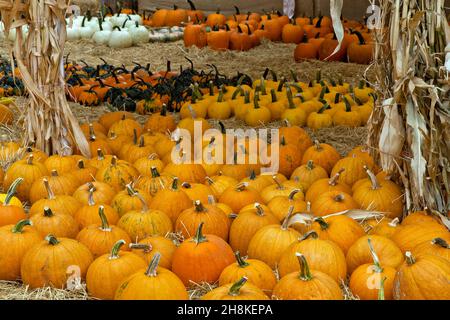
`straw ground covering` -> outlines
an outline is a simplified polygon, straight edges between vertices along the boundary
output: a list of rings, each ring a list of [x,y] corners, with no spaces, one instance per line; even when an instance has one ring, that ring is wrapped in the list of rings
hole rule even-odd
[[[167,60],[171,60],[173,69],[177,71],[178,65],[188,66],[185,56],[193,60],[197,69],[208,70],[210,64],[215,64],[221,73],[230,76],[234,76],[238,70],[257,79],[267,66],[281,75],[289,76],[289,69],[294,70],[299,76],[299,80],[304,81],[315,78],[317,71],[321,70],[324,79],[340,76],[346,81],[355,85],[365,75],[367,66],[344,63],[329,63],[317,61],[307,61],[300,63],[294,63],[293,58],[294,45],[276,44],[265,42],[260,46],[248,52],[215,52],[207,48],[201,49],[194,48],[186,49],[181,41],[170,43],[151,43],[127,49],[117,50],[102,46],[96,46],[86,41],[66,42],[65,54],[70,53],[69,59],[77,62],[83,60],[90,64],[101,64],[100,57],[115,65],[133,66],[133,62],[145,64],[150,62],[153,70],[165,70]],[[47,288],[35,290],[31,290],[17,282],[0,281],[0,299],[51,299],[55,300],[72,299],[90,299],[84,288],[74,291]],[[367,128],[353,128],[335,127],[319,130],[315,132],[307,129],[311,137],[332,144],[343,156],[356,145],[364,144],[367,136]],[[25,97],[17,97],[15,109],[16,121],[12,126],[0,126],[0,136],[5,135],[11,140],[20,140],[23,136],[22,122],[26,101]],[[97,119],[100,115],[108,111],[107,106],[85,107],[75,103],[69,102],[72,112],[80,122]],[[189,292],[191,299],[197,299],[215,287],[204,283],[195,285]],[[227,128],[246,128],[245,123],[233,119],[223,121]],[[346,299],[354,299],[347,286],[342,286]],[[8,56],[8,47],[3,43],[0,47],[0,55]],[[2,159],[0,165],[5,169],[14,159]],[[370,69],[367,75],[370,82],[375,81]],[[279,127],[281,122],[270,123],[269,128]],[[136,116],[141,123],[146,120],[146,116]],[[209,120],[214,127],[218,127],[217,121]]]

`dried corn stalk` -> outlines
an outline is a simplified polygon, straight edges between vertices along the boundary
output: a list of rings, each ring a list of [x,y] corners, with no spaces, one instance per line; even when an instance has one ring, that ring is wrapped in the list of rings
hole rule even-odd
[[[29,95],[29,99],[25,113],[25,139],[24,143],[29,144],[33,143],[36,147],[45,151],[50,154],[56,153],[64,155],[71,154],[78,148],[83,155],[89,156],[88,144],[78,125],[78,121],[73,115],[66,99],[65,92],[63,61],[63,53],[66,34],[65,19],[64,15],[68,4],[68,0],[0,0],[0,10],[5,27],[5,31],[9,31],[10,27],[16,29],[17,38],[13,45],[12,52],[23,79],[26,88]],[[27,37],[23,37],[21,30],[22,25],[29,25],[29,32]]]
[[[450,130],[449,75],[444,66],[446,45],[450,43],[450,33],[445,13],[443,0],[380,0],[382,28],[376,30],[375,67],[380,98],[369,122],[369,144],[380,161],[384,170],[392,174],[405,188],[405,201],[408,210],[422,209],[426,207],[446,215],[450,207],[449,189],[450,167]]]

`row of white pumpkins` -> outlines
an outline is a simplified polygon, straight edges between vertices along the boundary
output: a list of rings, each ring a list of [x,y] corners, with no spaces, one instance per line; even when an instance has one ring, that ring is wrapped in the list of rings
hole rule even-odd
[[[109,46],[115,48],[126,48],[140,43],[176,41],[183,37],[183,29],[180,27],[164,28],[157,30],[150,30],[142,25],[142,16],[135,14],[128,15],[124,14],[116,15],[102,18],[83,16],[73,16],[66,19],[67,27],[67,40],[72,41],[83,39],[87,40],[92,39],[96,44]],[[9,41],[15,41],[16,37],[16,29],[11,29],[8,36]],[[4,26],[0,20],[0,40],[5,39]],[[22,25],[22,37],[26,37],[28,33],[28,25]]]

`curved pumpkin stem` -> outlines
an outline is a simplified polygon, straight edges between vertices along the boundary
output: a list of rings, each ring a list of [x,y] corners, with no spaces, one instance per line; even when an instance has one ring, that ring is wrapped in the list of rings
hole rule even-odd
[[[119,257],[118,252],[119,254],[120,249],[126,242],[125,240],[121,239],[116,242],[112,248],[111,253],[109,257],[110,260],[114,259],[118,259]]]
[[[381,188],[381,186],[378,181],[374,173],[366,166],[364,166],[364,168],[367,174],[368,175],[372,185],[372,190],[377,190]]]
[[[141,194],[137,192],[135,192],[134,196],[136,196],[140,201],[142,205],[142,207],[141,212],[144,213],[148,211],[149,211],[148,203],[147,202]]]
[[[294,210],[294,206],[290,206],[287,214],[283,221],[282,225],[281,226],[282,230],[287,230],[289,226],[289,221],[291,217]]]
[[[157,275],[157,267],[158,267],[161,256],[161,255],[158,251],[153,257],[145,274],[150,277],[156,277]]]
[[[54,235],[50,234],[45,237],[45,241],[46,241],[50,244],[52,245],[56,245],[60,243],[60,242]]]
[[[152,251],[153,249],[153,248],[150,244],[136,243],[131,243],[129,246],[130,250],[131,249],[143,250],[145,252],[143,253],[148,253]]]
[[[99,216],[101,220],[101,230],[104,231],[111,231],[111,229],[109,225],[108,221],[104,212],[104,206],[102,205],[100,205],[98,211]]]
[[[89,188],[88,191],[88,204],[89,206],[93,206],[95,205],[94,194],[95,188]]]
[[[228,295],[233,296],[237,296],[240,294],[240,290],[245,283],[247,282],[248,278],[245,276],[238,281],[233,284],[230,289],[228,293]]]
[[[309,281],[313,279],[313,277],[311,273],[306,259],[303,254],[296,252],[296,255],[298,259],[300,266],[300,270],[299,279],[303,281]]]
[[[295,190],[292,190],[288,197],[289,202],[290,201],[293,201],[296,194],[297,194],[302,190],[298,189],[293,189]]]
[[[332,178],[331,177],[328,183],[331,186],[336,186],[337,184],[337,182],[340,176],[345,170],[345,168],[341,168]]]
[[[202,230],[204,223],[205,222],[201,222],[198,227],[195,235],[193,239],[193,240],[197,245],[199,244],[207,241],[207,238],[202,234]]]
[[[8,189],[5,199],[3,203],[3,206],[8,206],[11,200],[16,193],[16,191],[18,187],[24,180],[21,176],[14,181]]]
[[[314,222],[317,222],[319,225],[321,229],[321,230],[325,230],[329,228],[329,224],[321,217],[318,217],[314,219]]]
[[[260,203],[256,202],[255,202],[254,206],[256,210],[256,214],[261,217],[265,215],[264,209],[263,208]]]
[[[12,228],[11,232],[14,233],[22,233],[25,226],[31,226],[32,224],[32,222],[30,220],[26,219],[22,220],[21,220]]]
[[[239,251],[236,251],[235,254],[236,260],[238,264],[239,267],[244,268],[250,265],[249,264],[249,263],[244,260],[241,256]]]
[[[195,211],[198,212],[205,212],[207,211],[205,207],[203,205],[200,200],[195,200],[194,205]]]
[[[314,230],[312,230],[308,232],[301,237],[300,236],[299,241],[303,241],[310,238],[314,239],[318,239],[319,237],[316,231]]]

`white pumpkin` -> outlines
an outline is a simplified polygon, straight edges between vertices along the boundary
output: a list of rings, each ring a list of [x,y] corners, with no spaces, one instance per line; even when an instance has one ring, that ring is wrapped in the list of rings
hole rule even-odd
[[[91,27],[91,26],[87,24],[87,17],[85,16],[82,23],[81,27],[79,28],[80,36],[81,39],[91,39],[93,35],[96,30]]]
[[[101,29],[105,30],[112,31],[113,27],[113,25],[108,21],[103,20],[101,23]]]
[[[67,27],[66,31],[67,33],[67,40],[70,41],[75,41],[80,39],[81,38],[80,33],[80,27],[76,27],[75,26],[71,27]]]
[[[129,18],[132,20],[136,22],[140,25],[144,24],[143,23],[143,20],[141,16],[137,14],[131,14],[130,13]]]
[[[139,25],[137,21],[135,21],[135,26],[131,27],[128,29],[133,41],[133,45],[140,43],[145,43],[149,41],[149,32],[146,27],[142,26]]]
[[[104,23],[99,22],[99,29],[101,30],[96,31],[93,36],[92,39],[96,44],[103,45],[108,45],[111,35],[112,31],[110,30],[105,30],[104,27]]]
[[[116,25],[111,33],[109,40],[108,45],[113,48],[127,48],[132,46],[133,42],[133,41],[129,32],[127,29],[119,29],[121,28],[117,26]]]
[[[94,31],[96,31],[100,30],[99,25],[99,19],[96,17],[92,17],[86,21],[86,25],[91,27]]]
[[[114,26],[122,27],[126,20],[128,20],[128,16],[126,14],[118,13],[117,15],[111,16],[109,20],[112,24]]]

